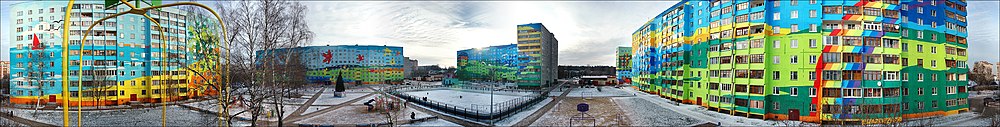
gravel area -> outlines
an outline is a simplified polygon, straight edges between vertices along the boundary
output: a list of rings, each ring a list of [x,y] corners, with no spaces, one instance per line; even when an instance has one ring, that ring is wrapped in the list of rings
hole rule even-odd
[[[83,121],[82,125],[87,126],[158,126],[162,124],[162,108],[156,107],[157,108],[134,109],[115,110],[105,111],[82,111]],[[217,118],[214,114],[208,114],[177,106],[167,106],[166,116],[167,125],[174,126],[216,126]],[[54,125],[62,125],[62,112],[53,110],[39,111],[37,113],[33,110],[17,110],[13,112],[16,116],[31,120]],[[77,112],[70,112],[70,125],[76,125],[77,117]],[[248,126],[248,123],[240,121],[234,121],[236,126]]]
[[[566,98],[559,102],[541,117],[530,125],[532,126],[594,126],[595,124],[598,126],[630,126],[630,121],[624,116],[622,111],[610,98],[596,98],[592,99],[578,98]],[[578,111],[576,106],[581,103],[587,103],[589,106],[589,111],[585,112],[594,119],[592,120],[574,120],[574,117],[581,117],[582,114]],[[639,124],[642,125],[651,125],[649,124]],[[571,120],[573,121],[571,125]]]
[[[641,98],[615,98],[614,100],[624,111],[628,117],[631,121],[633,125],[645,125],[668,126],[686,126],[703,122],[665,108],[663,108],[658,105]]]

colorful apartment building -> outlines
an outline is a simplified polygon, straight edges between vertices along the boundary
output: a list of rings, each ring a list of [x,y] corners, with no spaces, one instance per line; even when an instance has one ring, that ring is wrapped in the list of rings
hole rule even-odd
[[[966,12],[964,0],[754,0],[719,0],[697,1],[683,0],[648,21],[632,34],[632,84],[635,88],[683,103],[700,105],[714,111],[744,117],[779,120],[796,120],[812,122],[882,123],[930,116],[955,114],[968,111],[967,74]]]
[[[273,54],[296,53],[300,56],[299,60],[304,63],[307,70],[306,75],[307,79],[310,84],[331,85],[336,79],[337,75],[341,74],[347,84],[399,84],[403,81],[404,66],[406,58],[403,57],[403,48],[395,46],[361,45],[338,45],[334,46],[311,46],[286,49],[268,50],[273,52],[258,51],[257,55],[268,54]]]
[[[558,77],[558,41],[551,32],[542,23],[531,23],[527,24],[522,24],[517,26],[517,44],[519,61],[526,61],[519,66],[520,70],[518,84],[519,86],[532,87],[547,87],[548,84],[555,82]]]
[[[457,64],[456,77],[462,81],[504,81],[513,82],[519,80],[518,76],[520,75],[520,65],[526,62],[518,59],[518,48],[517,44],[510,44],[508,45],[503,45],[469,49],[457,51]]]
[[[630,84],[631,82],[631,62],[632,56],[631,47],[617,47],[616,54],[616,59],[617,57],[616,64],[616,77],[618,82],[624,84]]]
[[[546,87],[546,84],[553,82],[558,78],[558,42],[552,33],[540,23],[530,23],[517,26],[517,44],[503,45],[468,49],[457,51],[457,79],[464,81],[504,81],[515,82],[520,87]]]
[[[11,102],[17,104],[61,104],[63,99],[68,99],[72,106],[117,105],[131,103],[150,103],[179,100],[208,95],[215,93],[210,87],[203,85],[216,80],[219,76],[210,74],[200,76],[190,75],[192,71],[205,71],[212,68],[217,68],[218,40],[214,40],[218,27],[215,18],[173,8],[166,8],[148,11],[149,16],[159,21],[164,31],[163,37],[156,26],[142,15],[125,15],[98,23],[93,22],[99,19],[119,12],[128,11],[128,7],[105,8],[103,1],[80,1],[69,7],[66,2],[54,1],[31,1],[12,4],[10,8],[10,26],[5,26],[7,32],[11,33],[9,42],[10,50]],[[71,83],[69,87],[70,98],[62,97],[62,77],[67,77]],[[81,43],[82,33],[92,24],[97,24],[85,43]],[[65,21],[70,23],[69,36],[62,36],[62,25]],[[63,19],[67,10],[72,11],[70,19]],[[68,59],[68,66],[62,66],[62,59]],[[61,44],[64,38],[69,40],[69,45]],[[64,57],[60,54],[67,52],[70,57]],[[68,46],[69,51],[64,51],[62,46]],[[143,6],[149,6],[148,3],[138,2]],[[64,67],[70,71],[63,72]]]

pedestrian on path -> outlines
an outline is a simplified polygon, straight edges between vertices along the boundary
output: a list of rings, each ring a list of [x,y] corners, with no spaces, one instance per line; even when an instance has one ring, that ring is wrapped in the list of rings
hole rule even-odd
[[[415,113],[413,112],[412,111],[410,116],[412,120],[413,118],[415,121],[416,117],[415,119]]]

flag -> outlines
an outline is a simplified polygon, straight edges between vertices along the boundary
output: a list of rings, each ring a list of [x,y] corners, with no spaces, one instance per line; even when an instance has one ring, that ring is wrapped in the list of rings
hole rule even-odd
[[[37,35],[35,34],[33,34],[32,39],[32,48],[31,48],[32,50],[43,49],[42,45],[39,40]]]

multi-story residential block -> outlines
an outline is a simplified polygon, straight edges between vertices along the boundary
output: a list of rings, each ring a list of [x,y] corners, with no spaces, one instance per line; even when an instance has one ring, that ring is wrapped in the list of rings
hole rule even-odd
[[[9,41],[10,49],[11,102],[17,104],[61,104],[63,99],[69,99],[70,105],[116,105],[129,103],[173,101],[212,94],[216,91],[202,85],[219,78],[213,75],[187,75],[192,71],[204,71],[217,66],[215,58],[218,53],[216,48],[218,40],[210,40],[219,27],[213,18],[209,18],[197,13],[188,12],[173,8],[166,8],[148,11],[148,15],[158,21],[162,27],[158,27],[141,15],[124,15],[101,22],[94,21],[119,12],[128,11],[127,7],[105,8],[102,1],[80,1],[68,7],[66,2],[50,1],[31,1],[16,3],[10,6],[10,26],[5,26],[7,32],[11,32]],[[70,79],[69,89],[70,99],[60,96],[63,91],[62,77]],[[81,41],[84,31],[92,24],[96,24],[86,43]],[[70,29],[61,29],[64,22],[70,22]],[[70,19],[64,19],[65,11],[71,11]],[[69,39],[69,45],[63,45],[61,39]],[[62,64],[63,59],[69,59],[68,67]],[[61,36],[64,30],[69,30],[69,36]],[[68,46],[68,51],[63,50],[63,46]],[[69,57],[61,56],[67,52]],[[161,37],[160,28],[164,31]]]
[[[617,76],[616,77],[619,83],[626,84],[630,84],[631,82],[631,70],[632,48],[630,47],[618,47],[616,51],[617,56],[616,65],[616,72]]]
[[[558,43],[553,34],[548,31],[541,23],[531,23],[517,26],[517,44],[513,44],[461,50],[457,52],[458,56],[456,77],[460,80],[467,81],[507,81],[514,82],[521,87],[545,87],[546,82],[554,82],[558,75],[557,55]]]
[[[414,77],[413,73],[417,70],[418,64],[418,60],[411,59],[410,57],[404,57],[405,61],[404,62],[404,68],[403,66],[404,74],[404,78],[405,78],[409,79]]]
[[[684,0],[651,19],[632,34],[632,84],[641,90],[658,94],[675,101],[703,106],[713,111],[739,116],[764,119],[866,123],[894,122],[902,119],[954,114],[968,111],[967,75],[966,4],[964,0],[864,0],[860,1],[796,0],[764,1],[726,0],[689,1]]]
[[[525,61],[519,65],[520,69],[519,80],[517,84],[520,86],[533,87],[546,87],[547,84],[554,83],[558,76],[558,41],[550,31],[541,23],[530,23],[517,26],[517,36],[518,60]]]
[[[8,61],[0,61],[0,79],[7,78],[10,76],[10,62]]]
[[[511,82],[518,81],[521,72],[519,66],[527,61],[519,60],[517,44],[510,44],[508,45],[493,46],[481,48],[476,48],[457,51],[457,67],[456,76],[459,80],[466,81],[507,81]]]
[[[342,75],[346,84],[354,84],[358,85],[367,84],[397,84],[402,83],[403,79],[404,66],[406,58],[403,57],[403,48],[395,46],[359,45],[337,45],[335,46],[312,46],[283,49],[269,50],[271,52],[257,51],[257,55],[274,54],[295,53],[307,69],[306,76],[310,84],[328,85],[332,85],[338,75]]]

